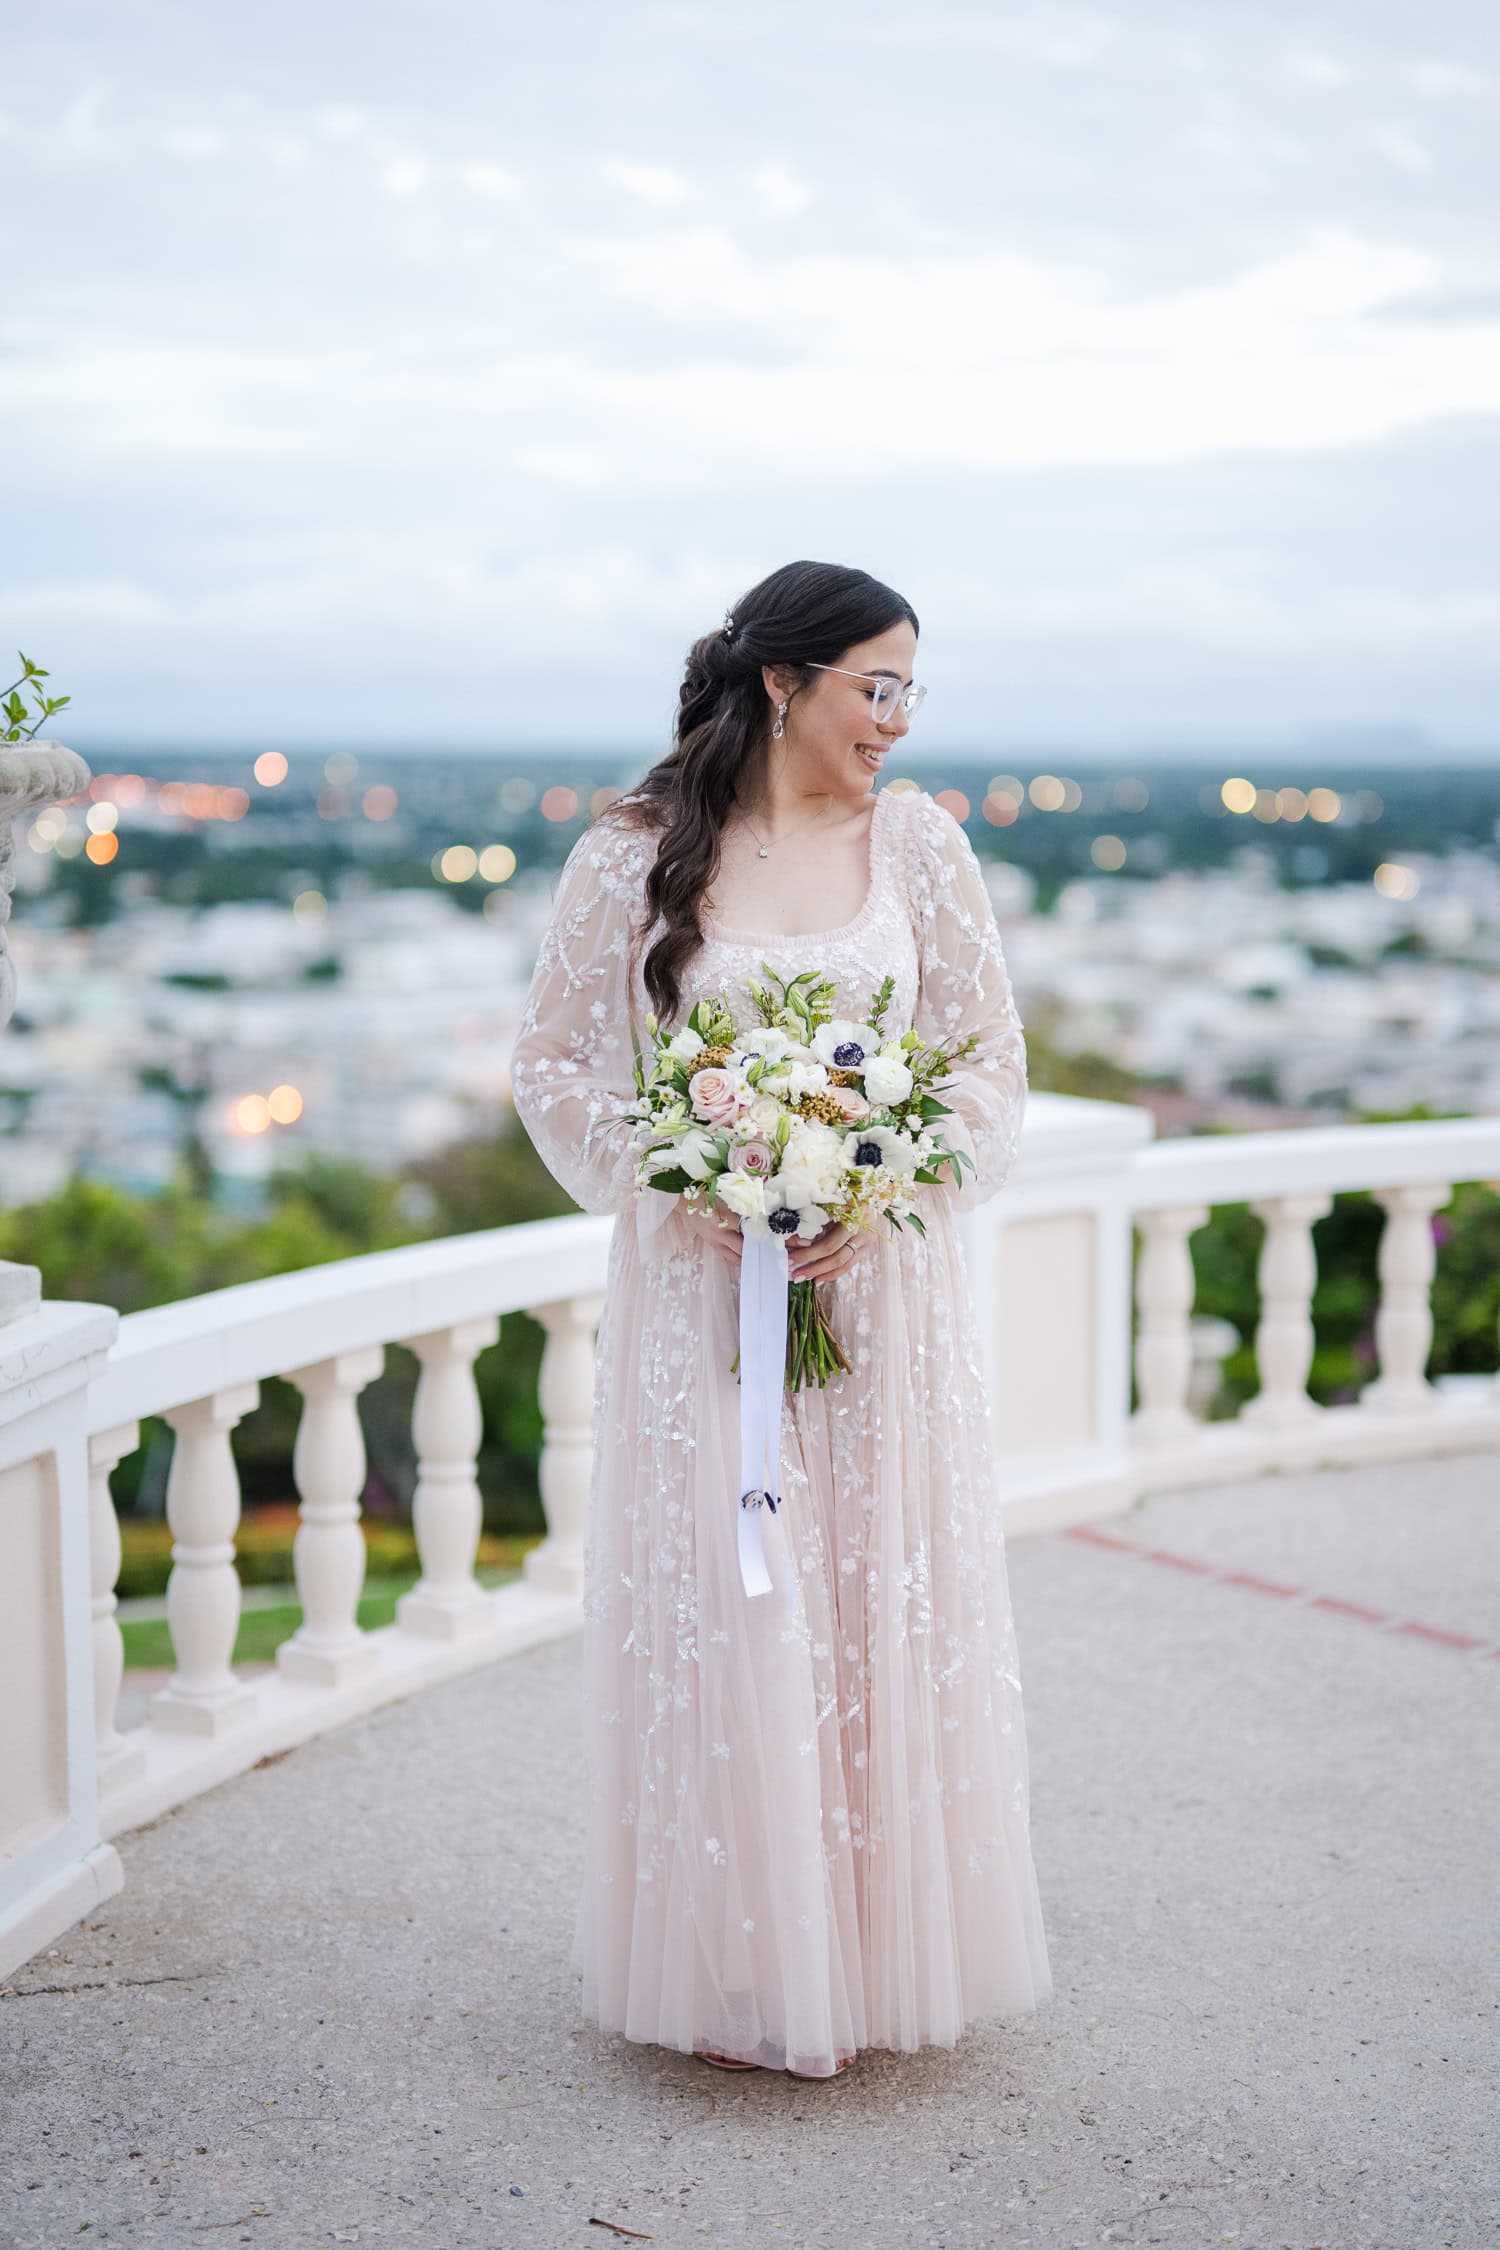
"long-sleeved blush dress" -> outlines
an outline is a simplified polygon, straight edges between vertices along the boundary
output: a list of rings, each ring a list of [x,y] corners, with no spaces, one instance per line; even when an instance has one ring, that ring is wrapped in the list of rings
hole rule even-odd
[[[512,1057],[515,1106],[548,1168],[587,1212],[616,1214],[597,1344],[584,1622],[587,1856],[572,1953],[588,2017],[626,2038],[825,2076],[858,2049],[953,2045],[970,2020],[1033,2012],[1052,1986],[1031,1850],[1027,1746],[994,1459],[995,1428],[970,1325],[968,1276],[952,1213],[994,1195],[1014,1158],[1026,1097],[1026,1053],[997,928],[973,846],[958,823],[923,789],[882,789],[873,807],[866,903],[843,927],[789,938],[705,921],[706,942],[688,965],[676,1029],[702,992],[728,989],[738,1025],[756,1021],[741,984],[767,960],[782,974],[813,966],[839,980],[839,1013],[859,1019],[888,971],[896,978],[888,1025],[981,1036],[958,1073],[943,1130],[975,1157],[963,1183],[924,1190],[926,1231],[873,1236],[850,1269],[819,1288],[851,1369],[784,1399],[779,1509],[762,1517],[773,1591],[747,1598],[738,1565],[738,1270],[696,1237],[665,1192],[634,1190],[628,1127],[607,1121],[634,1098],[630,1029],[649,1009],[638,966],[656,930],[631,947],[656,838],[604,818],[579,837],[560,876]]]

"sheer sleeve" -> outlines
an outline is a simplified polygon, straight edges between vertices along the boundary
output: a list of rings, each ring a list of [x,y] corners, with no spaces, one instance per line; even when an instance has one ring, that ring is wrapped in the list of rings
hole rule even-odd
[[[559,877],[512,1052],[511,1089],[515,1108],[546,1167],[583,1210],[599,1216],[629,1210],[636,1198],[629,1122],[615,1116],[634,1102],[631,940],[642,909],[649,839],[607,821],[585,831],[571,851]]]
[[[953,1113],[935,1122],[951,1146],[964,1148],[974,1161],[974,1170],[964,1168],[961,1186],[947,1185],[952,1209],[963,1212],[989,1201],[1005,1182],[1019,1143],[1028,1090],[1026,1046],[992,906],[973,845],[958,822],[926,792],[913,792],[908,835],[909,871],[920,963],[915,1027],[925,1039],[938,1040],[977,1031],[979,1044],[954,1069],[952,1086],[940,1094]]]

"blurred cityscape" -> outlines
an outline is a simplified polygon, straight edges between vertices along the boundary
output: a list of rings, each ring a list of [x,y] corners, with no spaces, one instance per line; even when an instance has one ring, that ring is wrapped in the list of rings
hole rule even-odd
[[[560,863],[588,820],[643,767],[590,752],[506,757],[276,752],[153,757],[149,770],[97,770],[87,798],[18,823],[14,950],[21,1002],[0,1044],[0,1208],[33,1204],[82,1175],[149,1196],[192,1154],[216,1201],[253,1213],[273,1172],[314,1154],[352,1158],[379,1175],[501,1127],[507,1113],[509,1052]],[[1148,1103],[1162,1134],[1375,1115],[1500,1110],[1500,774],[1413,759],[1268,781],[1254,763],[998,771],[992,761],[914,754],[883,785],[927,787],[962,821],[984,863],[1033,1055],[1033,1079]]]

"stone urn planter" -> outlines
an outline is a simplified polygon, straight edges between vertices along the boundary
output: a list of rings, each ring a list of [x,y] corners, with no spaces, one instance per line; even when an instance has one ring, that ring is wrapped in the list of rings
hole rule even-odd
[[[35,740],[0,744],[0,1036],[10,1018],[15,1000],[15,971],[6,940],[14,880],[14,820],[20,813],[76,796],[90,783],[90,769],[76,753],[57,742]],[[40,1277],[36,1269],[0,1262],[0,1327],[27,1314],[38,1305]]]
[[[89,785],[91,771],[79,754],[54,741],[34,740],[0,744],[0,1031],[10,1019],[15,997],[15,974],[6,939],[14,880],[14,820],[20,813],[74,797]]]

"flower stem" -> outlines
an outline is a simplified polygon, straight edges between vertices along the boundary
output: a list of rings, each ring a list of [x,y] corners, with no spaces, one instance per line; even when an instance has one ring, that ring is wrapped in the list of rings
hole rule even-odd
[[[785,1386],[793,1392],[815,1381],[821,1388],[835,1372],[848,1372],[849,1364],[833,1331],[813,1281],[792,1282],[789,1287]],[[738,1375],[741,1357],[737,1351],[729,1370]]]

